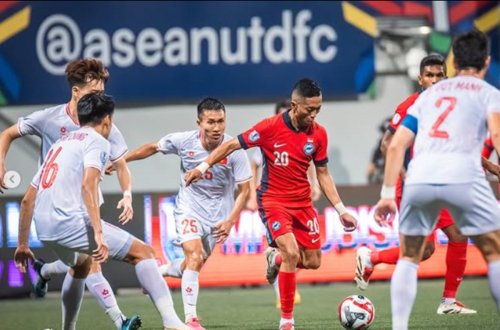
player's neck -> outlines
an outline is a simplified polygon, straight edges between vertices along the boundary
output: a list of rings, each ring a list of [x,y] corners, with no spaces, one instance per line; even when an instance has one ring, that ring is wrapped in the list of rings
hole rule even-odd
[[[212,141],[207,138],[204,138],[200,141],[202,141],[202,145],[207,151],[211,151],[213,150],[221,144],[222,140],[222,139],[218,141]]]
[[[464,68],[457,71],[457,76],[471,76],[481,79],[485,78],[484,77],[484,70],[477,70],[479,69],[468,67],[470,68]]]
[[[78,124],[79,120],[78,121],[77,107],[77,103],[72,100],[71,100],[68,105],[68,114],[73,121],[73,122]]]

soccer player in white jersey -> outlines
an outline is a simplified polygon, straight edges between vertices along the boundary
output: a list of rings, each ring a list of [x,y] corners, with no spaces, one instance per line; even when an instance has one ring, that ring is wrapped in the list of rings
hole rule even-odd
[[[396,213],[395,186],[403,161],[404,150],[414,141],[414,154],[408,168],[402,201],[399,226],[401,247],[401,255],[391,279],[392,327],[398,330],[407,329],[417,290],[417,271],[427,236],[433,231],[439,211],[444,207],[450,211],[462,234],[470,237],[480,250],[488,264],[490,289],[500,313],[500,210],[490,186],[485,179],[485,174],[481,167],[480,154],[483,142],[489,129],[496,151],[500,152],[500,92],[483,80],[490,62],[488,37],[483,33],[476,30],[459,36],[453,41],[454,64],[457,71],[456,77],[441,81],[424,91],[409,110],[402,124],[397,130],[389,147],[387,154],[384,184],[381,193],[381,198],[376,207],[375,218],[382,226]]]
[[[50,248],[71,268],[66,275],[62,289],[63,329],[75,329],[79,311],[83,296],[86,276],[90,270],[92,256],[96,262],[102,263],[109,257],[134,265],[139,282],[149,293],[162,318],[164,329],[188,330],[175,313],[170,292],[158,269],[152,248],[122,229],[101,220],[99,206],[99,184],[110,155],[110,144],[106,139],[112,129],[112,116],[114,109],[114,101],[108,96],[98,93],[91,93],[82,97],[78,103],[78,117],[82,127],[62,137],[50,149],[45,160],[32,181],[32,185],[37,190],[36,199],[30,198],[26,202],[34,207],[33,217],[38,237],[44,245]],[[32,218],[31,214],[21,213],[19,240],[15,255],[16,264],[25,272],[29,259],[34,257],[28,246],[29,230]]]
[[[182,294],[186,324],[193,329],[200,330],[204,329],[199,322],[196,307],[199,289],[199,273],[204,263],[214,249],[216,243],[224,241],[228,236],[233,225],[238,219],[248,197],[250,186],[251,173],[248,159],[244,151],[238,151],[221,161],[204,174],[204,179],[186,188],[184,181],[185,172],[196,167],[206,159],[213,149],[222,143],[231,139],[229,135],[225,134],[226,120],[225,107],[218,99],[206,98],[198,104],[197,130],[168,134],[156,142],[146,144],[131,152],[125,157],[127,162],[147,158],[159,152],[166,154],[177,154],[181,159],[180,188],[176,198],[176,207],[174,213],[177,231],[183,248],[185,259],[178,259],[170,264],[159,267],[164,276],[182,277]],[[240,191],[236,200],[234,194],[236,185]]]
[[[19,118],[18,122],[5,130],[0,135],[0,192],[6,188],[3,179],[6,169],[5,160],[9,147],[13,140],[26,135],[35,135],[41,138],[41,146],[39,164],[43,162],[48,151],[55,141],[80,127],[77,114],[77,102],[84,95],[90,92],[102,92],[109,76],[108,72],[101,61],[94,59],[78,59],[68,64],[66,70],[66,77],[71,89],[71,98],[68,103],[37,111],[25,117]],[[103,275],[99,264],[95,263],[87,280],[87,286],[89,290],[96,298],[101,306],[114,323],[117,329],[131,329],[140,326],[140,318],[135,315],[127,319],[118,306],[112,288]],[[133,216],[130,173],[123,157],[128,149],[121,132],[113,125],[108,140],[111,145],[110,159],[117,171],[117,175],[124,196],[117,205],[124,210],[119,217],[119,221],[124,224],[131,220]],[[38,279],[34,287],[37,296],[44,297],[47,291],[47,282],[53,275],[66,273],[69,267],[59,260],[52,263],[45,264],[40,260],[35,260],[34,267],[38,274]],[[36,190],[29,186],[21,205],[26,205],[25,200],[34,197]]]

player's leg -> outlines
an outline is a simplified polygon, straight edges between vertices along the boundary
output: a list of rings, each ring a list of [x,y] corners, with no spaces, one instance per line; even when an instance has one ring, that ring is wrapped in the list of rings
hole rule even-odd
[[[166,329],[183,330],[191,330],[178,317],[175,311],[170,291],[158,268],[153,249],[140,240],[123,230],[106,222],[102,221],[103,233],[109,248],[109,256],[114,259],[126,262],[134,266],[137,277],[142,287],[146,289],[150,297],[158,311],[162,319],[163,325]]]
[[[467,259],[467,254],[468,238],[462,235],[457,227],[454,223],[452,218],[448,211],[442,210],[439,221],[436,228],[441,228],[448,238],[448,243],[446,257],[446,265],[445,282],[442,300],[437,309],[437,314],[474,314],[478,312],[466,307],[460,302],[456,300],[456,294],[464,275]]]
[[[60,260],[55,261],[50,263],[46,263],[41,259],[36,259],[33,266],[37,274],[37,280],[34,285],[35,295],[40,298],[43,298],[46,294],[48,290],[48,283],[52,276],[59,274],[66,274],[70,267],[66,265]]]
[[[492,295],[496,303],[497,309],[500,314],[500,281],[497,279],[500,279],[500,230],[497,230],[490,232],[476,236],[470,236],[476,246],[479,248],[485,259],[488,265],[488,274],[490,289]]]
[[[182,278],[182,275],[185,268],[185,259],[183,258],[177,258],[170,262],[170,263],[159,266],[160,272],[163,276],[165,276],[177,278]]]
[[[205,255],[202,242],[201,237],[197,237],[183,242],[182,244],[185,257],[185,268],[182,275],[181,287],[182,289],[182,295],[184,306],[185,322],[194,329],[205,329],[200,325],[197,313],[197,303],[199,292],[199,274],[204,262],[204,255]]]
[[[124,315],[119,307],[112,288],[107,280],[103,275],[101,265],[96,262],[92,262],[91,268],[86,280],[86,286],[89,291],[96,299],[98,303],[112,321],[117,329],[121,329],[126,330],[139,328],[142,322],[139,316],[133,314],[129,319]]]

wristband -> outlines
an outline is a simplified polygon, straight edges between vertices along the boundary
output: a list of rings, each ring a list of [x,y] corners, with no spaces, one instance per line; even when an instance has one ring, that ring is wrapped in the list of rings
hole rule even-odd
[[[383,185],[381,191],[380,195],[381,199],[395,199],[396,191],[396,187],[394,186],[389,186]]]
[[[346,208],[342,202],[340,202],[336,204],[335,203],[334,207],[340,216],[346,213],[348,213],[348,212]]]
[[[210,166],[207,162],[203,162],[201,163],[197,166],[196,167],[195,169],[199,170],[203,175],[210,167]]]
[[[132,199],[132,195],[131,191],[127,190],[123,192],[123,197],[125,197],[123,198],[128,197]]]

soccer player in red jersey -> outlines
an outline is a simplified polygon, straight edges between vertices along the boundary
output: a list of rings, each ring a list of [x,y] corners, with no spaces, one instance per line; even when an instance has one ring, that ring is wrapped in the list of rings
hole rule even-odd
[[[442,230],[449,239],[447,249],[445,283],[442,300],[437,310],[437,314],[472,314],[477,312],[466,307],[455,298],[466,267],[467,237],[462,236],[448,211],[444,209],[440,213],[436,228]],[[398,106],[381,143],[381,149],[384,154],[396,130],[405,117],[408,109],[415,101],[421,92],[437,82],[446,78],[446,67],[445,60],[441,55],[432,54],[423,58],[420,64],[420,74],[417,80],[422,89],[414,93]],[[368,286],[369,279],[376,265],[381,263],[396,264],[400,254],[400,246],[379,251],[370,249],[366,247],[360,247],[357,252],[357,265],[355,279],[359,288],[365,290]],[[426,260],[435,252],[435,230],[429,237],[426,244],[422,260]],[[403,182],[405,173],[401,173],[396,186],[396,202],[399,209],[403,190]],[[411,157],[411,149],[408,149],[405,158],[405,169]]]
[[[206,160],[186,173],[185,180],[187,185],[197,181],[208,168],[236,150],[243,148],[260,147],[264,157],[262,180],[257,192],[260,216],[265,225],[270,245],[279,248],[266,253],[268,261],[268,278],[272,283],[278,276],[281,302],[281,318],[279,330],[294,330],[293,307],[294,296],[296,289],[296,268],[317,269],[321,264],[320,234],[317,216],[312,206],[310,186],[307,176],[307,170],[312,160],[316,166],[316,173],[321,190],[338,212],[340,220],[346,231],[354,231],[358,221],[348,213],[341,200],[327,166],[327,137],[326,130],[314,121],[322,105],[321,90],[316,82],[310,79],[302,79],[295,84],[292,93],[291,109],[287,112],[263,120],[238,136],[215,149]]]

